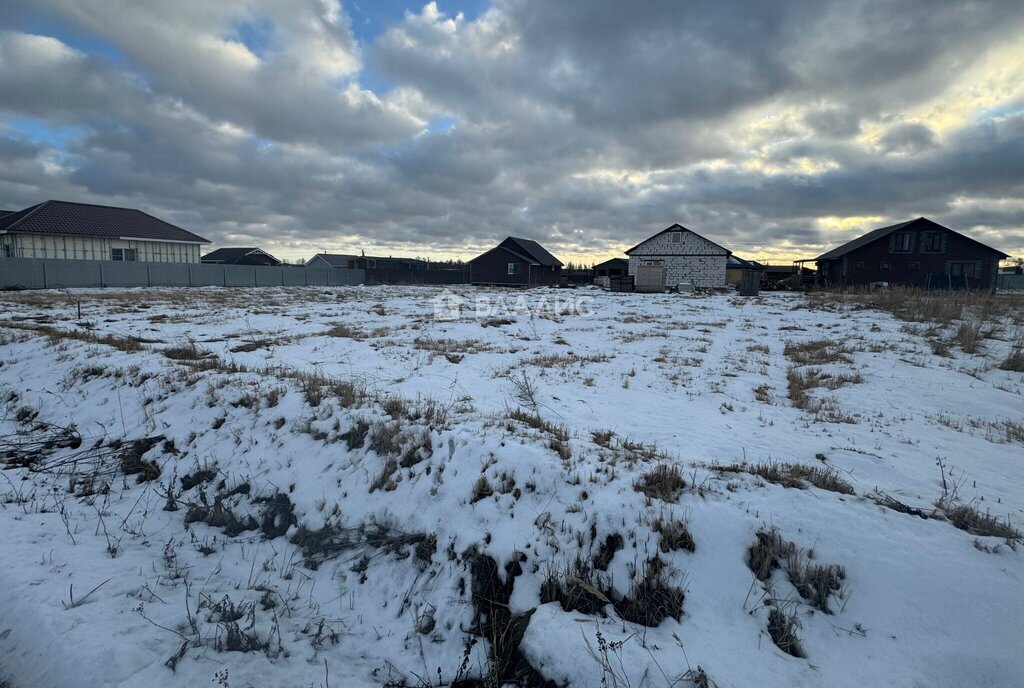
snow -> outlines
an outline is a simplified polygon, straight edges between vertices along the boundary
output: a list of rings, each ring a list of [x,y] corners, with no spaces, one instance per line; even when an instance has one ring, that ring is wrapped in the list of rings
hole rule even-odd
[[[559,685],[690,685],[698,665],[717,686],[1024,686],[1022,555],[1000,538],[964,532],[942,517],[925,519],[884,508],[871,499],[883,493],[932,515],[946,479],[961,500],[1019,527],[1024,513],[1022,440],[1003,429],[1024,421],[1024,374],[999,369],[1015,329],[1010,321],[975,354],[937,356],[919,330],[876,309],[816,309],[801,295],[638,295],[593,290],[512,292],[458,288],[352,287],[348,288],[84,290],[3,295],[0,336],[0,449],[39,435],[38,422],[78,428],[82,447],[45,450],[50,463],[103,442],[163,436],[144,456],[160,467],[157,481],[111,475],[108,494],[82,494],[83,473],[10,467],[0,472],[0,679],[14,686],[435,686],[487,674],[493,637],[478,638],[471,572],[474,556],[492,557],[510,590],[510,615],[530,614],[519,649],[531,667]],[[686,590],[682,616],[649,628],[623,619],[610,604],[598,615],[541,603],[541,584],[549,572],[570,570],[578,557],[589,561],[612,533],[625,543],[602,575],[617,598],[631,594],[630,574],[658,555],[671,582]],[[845,566],[844,590],[826,615],[801,598],[782,570],[773,573],[770,593],[745,564],[756,531],[772,527],[818,562]],[[809,392],[814,400],[832,397],[836,416],[854,422],[829,422],[790,404],[783,345],[831,339],[849,348],[849,360],[814,366],[833,375],[859,373],[863,381]],[[236,516],[262,518],[265,497],[287,494],[296,519],[284,537],[265,538],[259,529],[226,536],[223,528],[185,519],[189,509],[245,483],[251,491],[222,497]],[[769,461],[829,466],[852,485],[855,494],[786,487],[715,466]],[[314,569],[292,538],[327,523],[355,539]],[[688,484],[675,500],[650,499],[633,488],[644,473],[663,462],[678,465]],[[767,633],[768,600],[796,614],[805,659],[782,653]],[[368,397],[354,406],[332,393],[314,409],[298,373],[355,383]],[[249,606],[237,624],[266,646],[251,652],[230,651],[224,599]],[[660,551],[656,519],[684,519],[696,543],[695,551]],[[485,317],[435,318],[437,298],[506,304]],[[395,535],[436,535],[436,549],[422,557],[415,537],[392,545],[365,541],[368,523]],[[205,365],[168,358],[162,350],[191,342],[211,355]],[[141,350],[132,352],[84,339],[84,334],[140,338]],[[215,467],[215,479],[184,491],[181,477]],[[361,422],[371,429],[365,445],[340,438]],[[512,410],[548,424],[539,429],[509,417]],[[757,401],[753,389],[767,384],[772,401]],[[179,510],[163,510],[172,484]],[[557,306],[526,313],[541,298]],[[483,474],[492,493],[474,493]],[[43,327],[76,334],[47,337]]]

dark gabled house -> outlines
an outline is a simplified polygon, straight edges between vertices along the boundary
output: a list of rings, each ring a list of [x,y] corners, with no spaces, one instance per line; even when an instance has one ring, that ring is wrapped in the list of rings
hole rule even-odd
[[[29,258],[199,263],[201,245],[211,243],[204,238],[136,209],[54,200],[50,200],[0,217],[0,256]]]
[[[348,267],[352,268],[361,269],[404,270],[424,270],[428,267],[428,262],[421,259],[411,258],[372,256],[359,255],[361,256],[355,256],[349,260]]]
[[[995,286],[999,261],[1008,255],[972,238],[921,216],[916,219],[874,230],[817,257],[818,283],[825,286],[863,285],[881,282],[927,288],[992,290]]]
[[[469,261],[470,271],[470,282],[474,284],[487,284],[521,286],[548,285],[556,285],[560,282],[563,263],[536,242],[532,240],[512,237],[508,237],[494,248]]]
[[[258,248],[225,247],[213,251],[201,257],[201,262],[209,264],[265,266],[279,266],[283,262],[268,253]]]
[[[619,258],[613,258],[598,264],[593,267],[593,277],[599,277],[621,276],[628,274],[629,263],[627,259]]]

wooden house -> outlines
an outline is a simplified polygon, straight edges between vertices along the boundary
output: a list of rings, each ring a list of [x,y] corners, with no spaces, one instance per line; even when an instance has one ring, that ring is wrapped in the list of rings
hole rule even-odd
[[[512,237],[508,237],[494,248],[469,261],[471,283],[518,286],[558,285],[561,279],[562,262],[533,240]]]
[[[920,216],[916,219],[874,230],[817,257],[818,283],[825,286],[868,285],[878,283],[898,284],[928,288],[992,290],[995,286],[999,262],[1008,255],[968,236]]]

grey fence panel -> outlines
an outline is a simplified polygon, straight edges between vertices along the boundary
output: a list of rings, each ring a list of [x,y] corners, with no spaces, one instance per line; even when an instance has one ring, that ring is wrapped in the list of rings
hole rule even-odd
[[[997,289],[1010,290],[1024,290],[1024,274],[999,274],[997,277]]]
[[[43,262],[30,259],[0,259],[0,288],[20,288],[29,289],[44,288],[45,284],[44,266]]]
[[[101,261],[103,270],[101,287],[126,287],[149,286],[150,282],[149,264],[133,262],[111,262]],[[90,261],[81,261],[85,263]]]
[[[255,268],[250,266],[226,265],[222,266],[224,277],[223,286],[230,286],[241,287],[250,286],[256,286],[255,277]]]
[[[284,267],[282,270],[282,278],[284,286],[307,286],[307,275],[313,271],[305,268],[300,268]]]
[[[291,266],[274,267],[264,266],[231,266],[204,264],[69,260],[49,260],[26,258],[0,258],[0,288],[19,288],[23,289],[56,288],[139,287],[155,286],[168,287],[209,286],[246,287],[261,286],[339,286],[364,284],[366,273],[362,270],[338,269],[313,269]]]
[[[283,286],[283,272],[286,268],[276,267],[265,267],[261,268],[254,268],[256,286]]]
[[[327,281],[327,286],[351,286],[365,283],[365,271],[360,269],[337,269],[326,271]]]
[[[217,265],[195,264],[189,266],[191,277],[191,286],[224,286],[224,271],[222,266]]]
[[[52,260],[54,261],[44,260],[43,267],[46,288],[101,287],[103,286],[106,261]]]
[[[149,275],[149,282],[150,286],[172,287],[186,287],[191,286],[189,270],[189,265],[185,264],[163,263],[148,263]]]

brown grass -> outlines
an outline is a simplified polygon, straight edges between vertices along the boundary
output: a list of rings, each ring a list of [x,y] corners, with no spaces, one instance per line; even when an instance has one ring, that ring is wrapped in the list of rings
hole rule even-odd
[[[822,339],[803,342],[786,341],[783,352],[795,365],[820,365],[830,363],[851,363],[852,360],[849,355],[853,351],[846,346],[835,341],[827,339]]]
[[[959,503],[951,500],[940,499],[936,505],[939,510],[943,512],[954,526],[971,534],[983,536],[999,537],[1010,543],[1016,543],[1024,540],[1024,535],[1010,523],[1009,518],[1001,519],[992,515],[987,511],[983,513],[972,504]]]
[[[769,613],[768,630],[773,641],[780,650],[795,657],[802,658],[806,656],[796,633],[799,624],[795,612],[787,613],[774,606]]]
[[[682,490],[687,486],[678,465],[660,464],[641,476],[639,480],[634,483],[634,489],[650,498],[656,498],[668,502],[675,501]]]
[[[856,494],[852,485],[840,476],[837,470],[829,466],[794,463],[769,462],[762,464],[739,464],[715,465],[711,467],[722,472],[733,473],[743,472],[758,476],[768,481],[785,487],[803,489],[809,484],[822,489],[848,495]]]
[[[999,364],[999,368],[1004,370],[1016,372],[1024,372],[1024,331],[1019,331],[1016,336],[1013,342],[1011,342],[1010,350],[1005,359]]]
[[[663,553],[682,550],[690,552],[695,552],[695,542],[686,522],[676,519],[666,520],[659,518],[652,525],[652,529],[661,535],[659,547]]]

